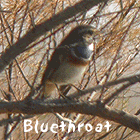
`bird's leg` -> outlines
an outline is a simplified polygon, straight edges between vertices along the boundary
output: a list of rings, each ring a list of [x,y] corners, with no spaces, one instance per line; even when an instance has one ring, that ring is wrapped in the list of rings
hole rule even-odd
[[[55,84],[55,85],[58,91],[59,95],[60,96],[65,99],[67,99],[65,95],[64,96],[56,83]]]
[[[60,90],[63,94],[65,97],[71,88],[71,86],[69,85],[63,85],[60,87]]]
[[[73,87],[78,91],[82,93],[83,91],[74,85],[72,84],[68,84]]]
[[[60,87],[60,90],[57,84],[54,85],[55,85],[58,91],[59,95],[62,96],[62,98],[64,98],[64,99],[68,99],[67,101],[69,102],[71,102],[71,101],[69,101],[68,97],[65,96],[70,89],[69,88],[71,88],[71,86],[68,87],[68,89],[67,89],[67,86],[62,86]],[[60,120],[65,122],[72,122],[73,123],[73,121],[68,118],[62,116],[60,113],[54,113],[55,116]],[[64,90],[64,93],[60,92]],[[66,90],[68,90],[67,92]],[[66,88],[66,89],[65,89]],[[69,89],[69,90],[68,89]]]

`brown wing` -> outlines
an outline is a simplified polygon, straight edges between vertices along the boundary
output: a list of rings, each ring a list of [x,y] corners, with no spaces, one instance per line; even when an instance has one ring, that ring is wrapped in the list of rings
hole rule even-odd
[[[52,55],[51,59],[48,64],[45,71],[44,72],[42,80],[42,84],[44,84],[46,80],[50,80],[49,79],[55,71],[59,69],[59,67],[61,64],[65,59],[64,57],[67,55],[65,55],[66,53],[66,48],[65,50],[63,46],[63,48],[61,47],[59,48],[57,48]]]

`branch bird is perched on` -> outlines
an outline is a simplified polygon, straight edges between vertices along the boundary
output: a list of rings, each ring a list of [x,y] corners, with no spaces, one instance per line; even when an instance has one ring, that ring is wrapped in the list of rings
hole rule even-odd
[[[51,59],[49,62],[43,75],[42,81],[41,85],[42,85],[44,97],[50,96],[50,95],[57,85],[59,86],[72,84],[81,79],[84,72],[90,61],[92,57],[94,47],[93,46],[93,40],[97,33],[97,30],[91,26],[85,25],[80,25],[72,30],[61,43],[52,55]]]

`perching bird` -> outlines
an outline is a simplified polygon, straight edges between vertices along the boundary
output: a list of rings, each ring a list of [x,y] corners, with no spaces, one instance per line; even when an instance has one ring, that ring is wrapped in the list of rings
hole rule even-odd
[[[72,30],[60,44],[56,49],[52,55],[51,59],[49,62],[43,75],[42,81],[41,85],[42,85],[44,97],[49,97],[56,87],[56,85],[59,86],[73,84],[77,81],[81,79],[83,74],[84,73],[86,68],[91,60],[94,48],[93,41],[94,38],[97,34],[97,30],[91,26],[87,25],[80,25]]]

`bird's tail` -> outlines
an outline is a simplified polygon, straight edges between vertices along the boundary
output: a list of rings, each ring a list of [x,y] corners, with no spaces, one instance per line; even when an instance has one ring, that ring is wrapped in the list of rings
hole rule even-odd
[[[46,98],[49,97],[56,88],[56,85],[55,84],[51,84],[45,83],[42,88],[42,96]]]

